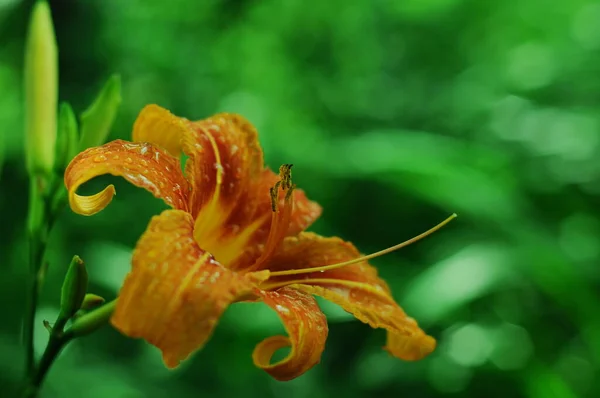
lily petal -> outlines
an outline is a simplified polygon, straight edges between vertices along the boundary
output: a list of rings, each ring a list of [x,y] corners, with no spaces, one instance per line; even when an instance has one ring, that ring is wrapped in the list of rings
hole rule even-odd
[[[131,271],[124,282],[111,323],[121,332],[129,337],[143,338],[160,349],[167,368],[175,367],[193,352],[200,349],[209,338],[220,316],[229,305],[238,299],[253,293],[256,285],[268,277],[268,271],[240,275],[227,269],[217,262],[211,254],[198,247],[193,238],[193,220],[190,214],[179,210],[166,210],[160,215],[154,217],[134,250]]]
[[[249,185],[259,177],[263,168],[263,153],[258,141],[258,133],[246,119],[237,114],[221,113],[206,119],[191,123],[194,134],[186,136],[183,142],[183,150],[190,158],[186,164],[185,171],[193,186],[191,208],[194,215],[202,213],[206,216],[213,208],[221,211],[217,214],[212,216],[213,223],[223,224],[236,203],[236,199],[246,191]],[[203,230],[212,230],[206,225]]]
[[[284,381],[290,380],[303,374],[319,362],[324,348],[328,332],[326,319],[315,300],[311,295],[286,287],[277,291],[267,292],[261,291],[259,294],[266,304],[275,310],[283,321],[288,337],[280,335],[267,338],[257,345],[253,353],[253,360],[256,366],[266,371],[277,380]],[[271,363],[271,359],[276,350],[288,347],[292,348],[287,357],[275,363]]]
[[[116,140],[98,147],[91,148],[77,155],[70,163],[65,172],[65,184],[69,192],[69,203],[74,212],[84,215],[92,215],[102,210],[110,203],[115,192],[113,184],[108,186],[98,194],[87,196],[81,196],[76,193],[79,186],[95,177],[105,174],[110,174],[123,177],[132,184],[147,189],[155,196],[164,200],[168,205],[177,209],[187,209],[187,202],[188,184],[181,171],[179,160],[175,158],[165,151],[148,143],[133,143],[121,140]]]
[[[261,287],[268,289],[274,289],[281,286],[289,285],[303,292],[318,295],[339,305],[358,319],[374,328],[384,328],[389,332],[385,349],[393,355],[404,360],[418,360],[430,354],[435,348],[436,344],[434,339],[421,330],[416,321],[408,316],[394,300],[388,286],[377,274],[377,270],[366,262],[359,263],[321,272],[299,273],[295,275],[274,276]],[[353,245],[338,238],[327,238],[311,233],[303,233],[296,237],[286,238],[279,252],[270,259],[266,267],[272,272],[290,270],[298,270],[332,264],[359,258],[360,254]]]
[[[225,264],[231,265],[247,247],[265,243],[271,226],[271,199],[268,190],[278,181],[278,176],[270,170],[264,168],[262,150],[258,142],[258,133],[251,123],[240,115],[221,113],[210,118],[192,123],[195,133],[194,137],[187,136],[183,144],[184,152],[190,157],[186,163],[185,171],[193,186],[192,196],[190,202],[191,213],[196,215],[195,237],[197,242],[210,251]],[[297,190],[293,193],[296,205],[291,217],[288,234],[295,234],[308,227],[322,213],[319,205],[308,200],[302,191]]]
[[[144,107],[140,112],[134,124],[132,135],[133,142],[148,142],[163,148],[169,152],[172,156],[179,157],[182,151],[182,142],[185,134],[193,134],[190,124],[186,119],[178,117],[174,115],[166,109],[154,104],[151,104]]]

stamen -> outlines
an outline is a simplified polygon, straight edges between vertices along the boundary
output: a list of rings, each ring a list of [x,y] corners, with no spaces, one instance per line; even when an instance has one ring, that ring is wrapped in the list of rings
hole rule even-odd
[[[274,186],[270,188],[270,192],[271,202],[272,212],[275,213],[277,212],[278,202],[278,194],[280,182],[279,180]]]
[[[283,164],[279,169],[279,174],[280,180],[276,182],[274,186],[270,188],[271,206],[273,212],[277,212],[279,197],[279,190],[280,186],[283,190],[289,189],[286,195],[285,200],[287,200],[291,194],[296,185],[292,185],[291,176],[291,170],[294,164]]]
[[[294,203],[292,194],[296,186],[292,184],[291,173],[292,164],[285,164],[280,167],[279,172],[280,180],[276,182],[274,186],[270,188],[271,206],[273,212],[271,226],[264,250],[260,257],[256,260],[254,264],[245,270],[247,272],[258,270],[278,248],[286,234],[287,230],[289,226]],[[284,200],[284,205],[282,210],[278,209],[279,193],[280,188],[286,192]]]
[[[273,272],[270,273],[270,277],[289,275],[293,275],[323,271],[331,270],[358,263],[372,259],[392,252],[407,246],[437,231],[447,224],[452,220],[458,216],[455,213],[434,227],[406,241],[378,252],[351,260],[339,263],[317,267]]]
[[[283,164],[279,169],[279,174],[284,191],[286,188],[290,188],[292,184],[292,175],[291,170],[293,166],[293,164]]]

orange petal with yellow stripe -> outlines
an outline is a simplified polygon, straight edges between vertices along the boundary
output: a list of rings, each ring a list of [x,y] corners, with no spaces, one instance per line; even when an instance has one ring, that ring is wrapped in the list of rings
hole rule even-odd
[[[304,292],[318,295],[339,305],[358,319],[374,328],[384,328],[389,332],[385,349],[393,355],[404,360],[418,360],[426,356],[435,349],[436,344],[433,338],[425,334],[414,319],[410,318],[394,300],[386,283],[379,277],[375,268],[365,261],[331,270],[278,276],[274,276],[262,286],[266,289],[275,289],[280,286],[289,285]],[[313,268],[360,258],[360,253],[353,245],[338,238],[327,238],[311,233],[302,233],[298,237],[286,238],[279,252],[269,260],[267,268],[272,272]]]
[[[76,193],[80,186],[95,177],[106,174],[121,176],[134,185],[147,189],[155,196],[162,199],[173,208],[187,210],[188,184],[182,173],[179,160],[162,149],[147,143],[134,143],[121,140],[116,140],[98,147],[91,148],[77,155],[70,163],[65,172],[65,184],[68,191],[70,206],[74,212],[84,215],[92,215],[102,210],[110,203],[115,192],[113,184],[108,186],[98,194],[87,196],[81,196]]]
[[[189,156],[185,169],[186,174],[193,186],[191,202],[191,210],[194,215],[198,215],[202,212],[209,213],[212,209],[217,208],[222,211],[213,217],[217,225],[225,222],[237,200],[249,187],[254,182],[260,177],[264,164],[262,150],[258,141],[258,133],[249,121],[237,114],[221,113],[206,119],[190,123],[193,134],[184,136],[183,145],[183,152]],[[207,225],[203,229],[211,229]]]
[[[196,240],[225,264],[232,265],[246,251],[257,245],[265,243],[271,227],[272,210],[269,189],[278,181],[278,176],[270,170],[264,168],[263,153],[258,141],[258,133],[249,121],[237,114],[221,113],[207,119],[191,123],[196,134],[184,141],[183,150],[189,157],[185,169],[186,174],[193,186],[190,203],[192,212],[197,218],[195,230]],[[321,213],[320,205],[308,200],[302,191],[296,190],[294,198],[297,203],[291,218],[290,233],[296,233],[308,227]],[[247,261],[251,262],[257,255],[249,257]]]
[[[256,366],[264,370],[277,380],[284,381],[293,379],[303,374],[319,362],[323,351],[328,332],[326,319],[315,300],[311,295],[286,287],[276,291],[259,293],[265,303],[277,312],[283,323],[287,332],[288,336],[281,335],[269,337],[257,345],[253,353],[253,360]],[[290,353],[282,360],[272,363],[272,356],[278,349],[291,347]]]
[[[206,343],[223,311],[237,299],[252,294],[257,284],[268,278],[268,271],[241,275],[227,269],[215,260],[211,254],[198,247],[193,238],[193,220],[190,214],[180,210],[168,210],[153,218],[134,250],[131,270],[123,284],[111,322],[115,328],[127,336],[144,339],[161,349],[166,366],[172,368]]]

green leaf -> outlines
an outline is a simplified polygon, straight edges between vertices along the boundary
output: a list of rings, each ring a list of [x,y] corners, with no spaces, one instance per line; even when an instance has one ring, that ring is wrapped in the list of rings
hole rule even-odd
[[[56,169],[62,174],[70,161],[77,153],[78,149],[79,141],[77,121],[74,113],[70,104],[64,102],[60,105],[58,125],[58,132],[56,154]]]
[[[74,256],[69,267],[62,286],[60,312],[59,319],[70,319],[82,306],[86,293],[88,282],[88,275],[83,261],[78,256]]]
[[[108,80],[94,101],[81,116],[81,139],[79,145],[79,152],[88,148],[101,145],[105,142],[107,138],[121,102],[121,81],[119,75],[113,75]]]

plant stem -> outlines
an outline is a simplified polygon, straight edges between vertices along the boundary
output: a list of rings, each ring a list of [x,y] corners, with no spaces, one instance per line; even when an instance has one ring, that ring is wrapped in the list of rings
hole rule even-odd
[[[30,182],[28,222],[29,260],[29,267],[28,284],[23,332],[23,338],[25,346],[25,382],[28,387],[25,396],[35,396],[37,389],[31,387],[37,371],[35,353],[35,319],[39,296],[44,283],[47,265],[44,261],[48,235],[61,207],[61,198],[64,202],[64,195],[60,196],[60,187],[55,180],[52,185],[48,176],[37,175],[31,177]],[[56,335],[49,342],[49,347],[56,351],[51,357],[56,356],[64,342],[59,345]],[[46,353],[47,348],[41,360],[47,362],[47,366],[51,365],[52,361],[48,361]],[[58,329],[55,325],[54,330],[62,332],[66,319]],[[51,198],[58,198],[53,205]]]
[[[29,285],[23,332],[26,353],[25,366],[25,388],[23,396],[27,398],[35,398],[42,383],[51,366],[66,344],[74,338],[88,334],[107,324],[116,304],[116,300],[102,306],[82,316],[74,321],[72,327],[64,332],[65,325],[72,314],[65,316],[62,310],[51,332],[49,340],[40,361],[36,366],[34,338],[35,326],[35,318],[39,295],[44,282],[47,266],[44,259],[48,235],[58,214],[66,202],[65,192],[61,190],[60,180],[50,180],[42,176],[33,176],[30,181],[30,193],[28,219],[29,261]],[[74,260],[81,261],[77,256]]]
[[[46,269],[43,262],[44,254],[46,247],[47,237],[50,226],[47,218],[48,212],[47,198],[46,193],[48,186],[48,179],[42,175],[31,176],[30,183],[28,218],[29,262],[29,272],[27,306],[25,313],[23,335],[26,348],[25,371],[26,378],[30,378],[32,374],[35,364],[35,349],[34,345],[35,317],[38,301],[39,294],[44,280]]]
[[[59,316],[52,330],[48,343],[40,361],[29,380],[29,384],[24,393],[23,398],[35,398],[50,368],[64,347],[73,339],[90,333],[107,324],[116,304],[116,299],[82,316],[74,321],[72,326],[64,332],[63,329],[68,320]]]
[[[68,320],[59,318],[53,328],[47,345],[38,366],[34,368],[24,395],[24,398],[35,398],[46,375],[52,364],[66,344],[72,339],[62,331],[67,321]]]
[[[26,347],[26,368],[25,366],[26,377],[31,377],[35,363],[35,349],[34,345],[35,317],[40,289],[43,282],[43,273],[45,267],[41,266],[45,249],[45,244],[32,234],[29,239],[30,245],[30,277],[27,302],[27,306],[24,323],[24,329],[23,334]]]

